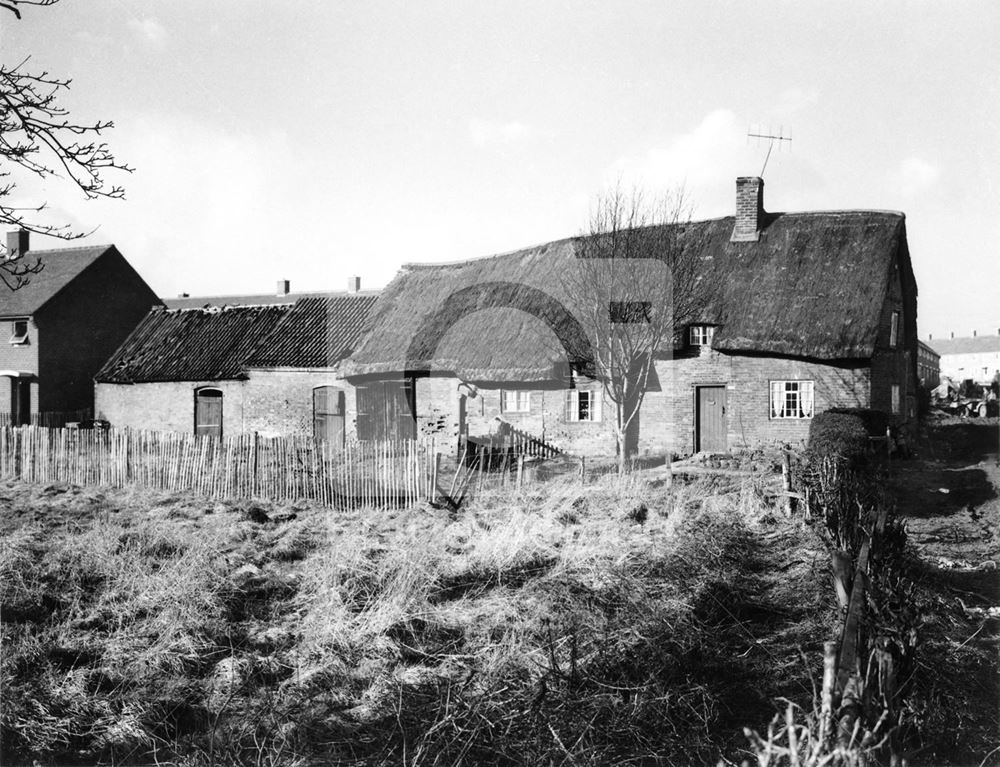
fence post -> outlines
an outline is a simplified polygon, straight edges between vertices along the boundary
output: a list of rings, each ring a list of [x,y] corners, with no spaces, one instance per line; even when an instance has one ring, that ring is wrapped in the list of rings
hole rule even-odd
[[[518,458],[517,469],[516,488],[517,492],[520,492],[522,488],[522,482],[524,462],[524,456],[519,454]]]
[[[586,470],[585,457],[581,455],[580,464],[580,480],[582,484],[586,484]]]
[[[793,500],[791,496],[792,490],[791,469],[789,452],[782,450],[782,483],[785,499],[785,512],[787,517],[793,516]]]

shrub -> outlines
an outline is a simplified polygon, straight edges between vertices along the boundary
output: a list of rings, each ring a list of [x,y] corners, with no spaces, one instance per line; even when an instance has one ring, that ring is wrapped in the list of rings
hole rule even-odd
[[[890,414],[884,411],[866,408],[832,408],[826,412],[831,413],[854,416],[860,419],[869,437],[884,437],[891,422]]]
[[[816,415],[810,424],[809,439],[809,451],[818,457],[837,456],[857,461],[863,459],[867,451],[869,433],[861,416],[851,413],[828,411]]]

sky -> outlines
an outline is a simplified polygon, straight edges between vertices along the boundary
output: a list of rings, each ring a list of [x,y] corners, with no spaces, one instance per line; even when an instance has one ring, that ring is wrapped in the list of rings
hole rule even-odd
[[[286,278],[295,290],[343,289],[353,273],[366,289],[384,286],[404,263],[469,259],[579,234],[595,198],[618,181],[658,194],[683,186],[699,219],[733,214],[736,176],[760,174],[768,147],[747,132],[782,132],[793,140],[772,152],[765,171],[765,207],[772,211],[875,209],[903,211],[919,288],[919,336],[999,332],[1000,316],[1000,2],[681,2],[413,1],[63,0],[50,8],[25,7],[22,21],[0,12],[0,56],[7,65],[30,56],[27,67],[74,79],[64,102],[78,120],[114,119],[107,142],[136,171],[108,179],[126,186],[125,201],[88,201],[56,181],[21,187],[28,201],[47,201],[50,216],[92,233],[83,243],[114,243],[160,295],[264,293]],[[61,247],[37,237],[33,246]]]

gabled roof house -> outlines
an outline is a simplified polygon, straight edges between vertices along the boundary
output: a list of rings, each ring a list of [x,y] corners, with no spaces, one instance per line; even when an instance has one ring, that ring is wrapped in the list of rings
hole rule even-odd
[[[686,316],[675,316],[673,337],[658,353],[653,380],[641,410],[634,448],[646,452],[686,454],[768,442],[797,442],[806,438],[812,415],[831,407],[873,407],[903,420],[915,414],[916,370],[916,285],[909,257],[903,213],[876,211],[769,213],[763,207],[763,180],[752,176],[737,181],[737,216],[682,224],[676,238],[691,281],[674,289],[685,291]],[[612,455],[615,449],[600,383],[581,375],[572,340],[576,308],[559,278],[577,259],[579,239],[567,239],[497,256],[456,263],[407,265],[384,290],[371,315],[369,330],[344,367],[357,392],[358,437],[442,435],[457,449],[460,439],[502,428],[525,430],[568,452]]]
[[[31,250],[29,233],[22,230],[7,233],[7,253],[21,255],[25,264],[41,263],[41,271],[27,276],[27,283],[14,290],[0,285],[0,326],[7,331],[0,336],[0,422],[17,424],[38,423],[55,426],[88,417],[93,407],[93,375],[152,307],[160,305],[158,297],[113,245],[43,250]]]
[[[217,436],[256,432],[265,435],[315,434],[320,437],[343,439],[344,398],[336,365],[353,350],[376,296],[357,292],[317,295],[292,302],[217,306],[207,299],[204,308],[157,309],[149,313],[96,375],[96,414],[116,426],[163,431],[192,432]]]

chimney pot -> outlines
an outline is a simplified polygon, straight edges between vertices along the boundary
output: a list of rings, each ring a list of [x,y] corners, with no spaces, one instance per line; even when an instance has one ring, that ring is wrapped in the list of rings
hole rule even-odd
[[[348,293],[358,293],[361,289],[361,278],[355,275],[351,275],[348,280]]]
[[[933,334],[928,333],[928,341],[933,340]]]
[[[977,337],[977,331],[975,330],[972,331],[972,336],[973,338]]]
[[[759,177],[739,177],[736,181],[737,190],[735,223],[731,238],[732,242],[753,242],[758,241],[765,214],[763,206],[763,179]]]
[[[24,256],[30,250],[30,234],[27,230],[21,229],[8,231],[6,243],[7,247],[7,259],[9,260]]]
[[[950,338],[953,339],[954,339],[955,335],[953,331],[951,332],[950,333]]]
[[[277,280],[277,289],[276,294],[279,296],[284,296],[290,293],[290,280]]]

